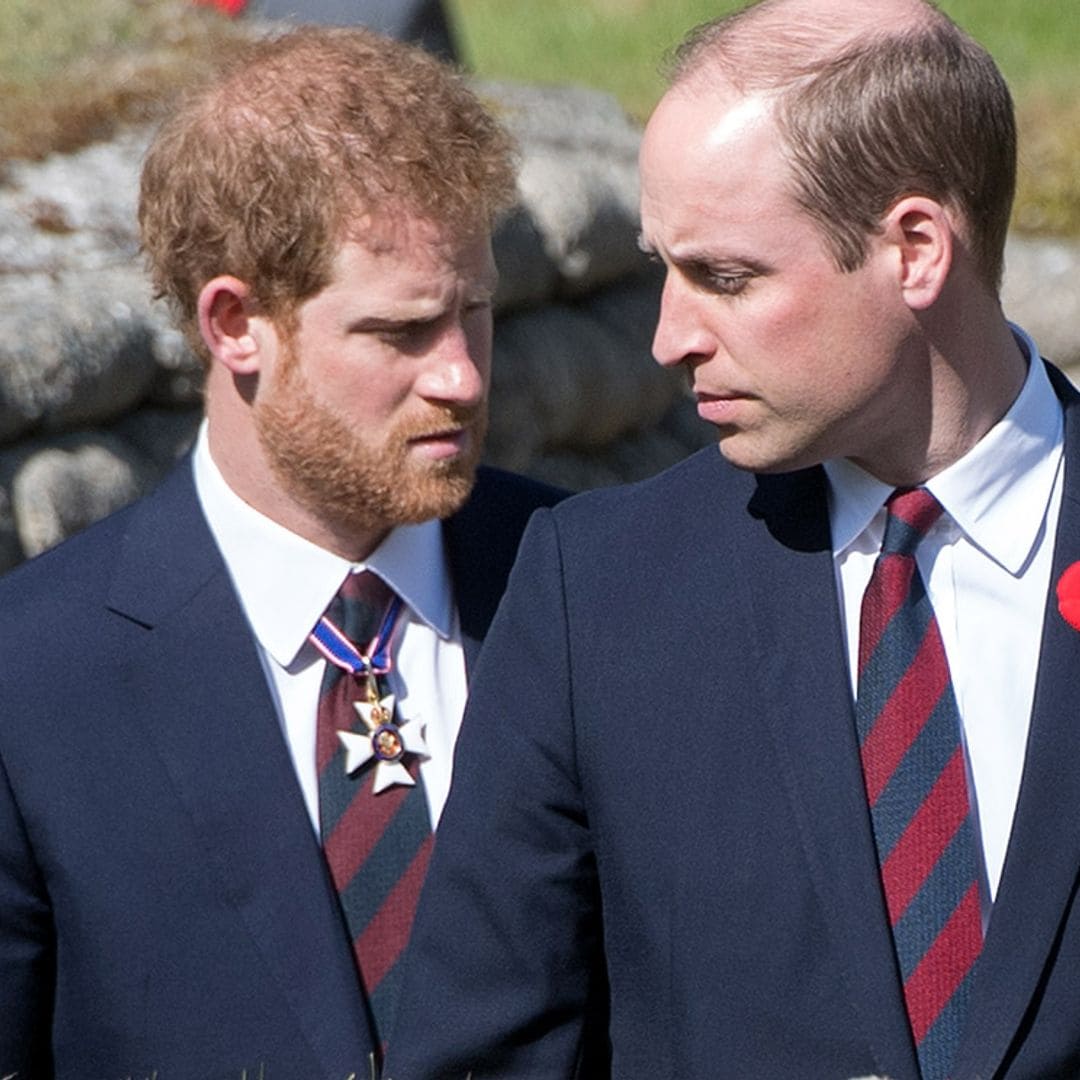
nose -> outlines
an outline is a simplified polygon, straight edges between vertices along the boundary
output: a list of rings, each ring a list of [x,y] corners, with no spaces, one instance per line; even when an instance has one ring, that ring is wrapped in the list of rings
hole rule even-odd
[[[475,406],[486,398],[491,352],[491,331],[470,332],[458,321],[444,329],[434,344],[417,382],[416,389],[420,395],[432,401],[461,406]]]
[[[675,272],[668,271],[662,292],[659,316],[652,345],[653,356],[661,366],[672,367],[697,357],[708,356],[713,350],[712,337],[701,309],[706,300],[688,288]]]

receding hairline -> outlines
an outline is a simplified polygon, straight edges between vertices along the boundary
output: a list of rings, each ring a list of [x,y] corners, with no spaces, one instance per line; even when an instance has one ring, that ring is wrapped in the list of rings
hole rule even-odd
[[[702,25],[691,31],[666,59],[664,69],[670,90],[693,87],[719,77],[741,92],[782,87],[807,75],[847,51],[875,40],[887,39],[952,23],[937,7],[925,0],[760,0],[732,14]]]

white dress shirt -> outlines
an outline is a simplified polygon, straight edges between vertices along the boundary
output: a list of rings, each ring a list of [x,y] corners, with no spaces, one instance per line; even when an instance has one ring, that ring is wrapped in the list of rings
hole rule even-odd
[[[985,864],[985,904],[996,896],[1018,795],[1030,720],[1056,528],[1062,495],[1063,413],[1033,342],[1015,326],[1014,333],[1029,362],[1028,376],[1013,406],[968,454],[925,484],[945,510],[916,550],[916,559],[939,624],[957,701],[973,796],[973,817]],[[860,605],[884,536],[884,501],[893,490],[847,460],[827,462],[833,551],[854,694],[856,690]]]
[[[194,448],[193,465],[197,494],[227,568],[252,633],[314,829],[319,829],[316,753],[317,703],[326,662],[307,638],[349,572],[369,568],[393,588],[404,601],[389,680],[401,719],[421,726],[430,755],[420,766],[434,829],[449,791],[453,751],[468,690],[461,636],[439,521],[395,528],[364,563],[353,563],[321,548],[262,515],[231,490],[212,459],[204,421]]]

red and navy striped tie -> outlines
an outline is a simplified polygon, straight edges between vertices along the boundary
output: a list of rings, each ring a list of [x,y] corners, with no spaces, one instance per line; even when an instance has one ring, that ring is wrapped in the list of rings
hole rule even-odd
[[[941,505],[923,488],[899,490],[890,497],[883,545],[862,602],[856,714],[865,782],[888,913],[923,1080],[948,1078],[964,1022],[974,966],[982,946],[978,855],[973,834],[958,711],[937,621],[914,558],[914,549],[942,512]]]
[[[337,735],[338,730],[365,732],[365,726],[352,703],[366,700],[366,675],[353,675],[328,662],[323,681],[318,712],[317,747],[320,823],[324,853],[336,886],[380,1047],[384,1047],[390,1031],[400,978],[400,958],[407,943],[433,840],[427,801],[416,758],[409,754],[404,762],[416,786],[395,785],[373,794],[374,760],[349,775],[345,770],[346,752]],[[394,593],[372,572],[349,574],[326,616],[362,653],[375,638]],[[380,696],[388,692],[381,674],[378,678]]]

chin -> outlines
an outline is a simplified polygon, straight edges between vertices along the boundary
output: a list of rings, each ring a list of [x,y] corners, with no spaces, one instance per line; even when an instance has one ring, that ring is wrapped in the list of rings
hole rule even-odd
[[[729,464],[741,470],[757,473],[764,473],[784,471],[785,465],[771,456],[753,448],[740,443],[737,437],[719,439],[719,449],[721,454]]]
[[[804,448],[765,446],[748,439],[744,432],[721,437],[719,441],[720,452],[729,463],[740,470],[762,474],[771,474],[789,472],[820,464],[823,459]]]
[[[474,485],[476,466],[458,461],[450,467],[434,471],[425,469],[423,474],[400,484],[393,501],[397,503],[396,524],[416,524],[434,518],[446,518],[458,511],[468,499]]]

